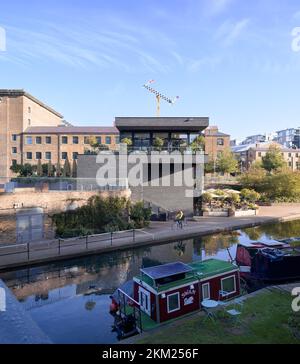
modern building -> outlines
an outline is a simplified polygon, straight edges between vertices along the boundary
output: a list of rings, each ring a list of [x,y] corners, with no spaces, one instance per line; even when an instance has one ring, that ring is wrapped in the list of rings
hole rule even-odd
[[[23,164],[28,163],[36,166],[40,159],[44,163],[51,161],[54,166],[58,163],[63,164],[67,157],[71,162],[86,150],[90,149],[89,141],[93,138],[98,144],[106,144],[110,149],[115,149],[119,141],[119,133],[117,129],[113,127],[74,127],[63,120],[63,116],[53,109],[23,90],[0,90],[0,178],[4,179],[13,175],[10,167],[14,164]]]
[[[242,171],[248,170],[254,162],[261,161],[262,159],[270,149],[270,146],[275,145],[280,149],[283,157],[289,168],[294,171],[300,170],[300,149],[286,148],[280,144],[275,142],[270,142],[266,143],[261,143],[232,147],[232,150],[240,162]]]
[[[259,134],[255,135],[249,136],[240,144],[244,145],[248,145],[258,143],[262,143],[266,142],[266,136],[261,134]]]
[[[215,161],[219,155],[225,151],[230,149],[230,135],[223,133],[219,131],[218,126],[210,126],[204,131],[205,141],[205,153],[207,154],[210,161]]]
[[[284,147],[289,148],[300,148],[300,127],[298,128],[290,128],[282,130],[277,132],[277,142],[283,145]]]
[[[119,163],[119,158],[123,157],[125,153],[140,159],[143,177],[139,185],[134,184],[130,173],[125,177],[128,177],[128,183],[132,193],[132,200],[142,200],[153,208],[157,208],[169,212],[173,212],[179,209],[183,210],[188,214],[193,213],[195,201],[203,192],[203,179],[197,177],[203,174],[203,165],[196,163],[196,157],[190,146],[194,139],[203,133],[209,124],[209,118],[193,117],[172,117],[166,118],[136,117],[117,117],[115,120],[115,126],[119,130],[121,142],[125,139],[130,139],[131,143],[130,147],[123,152],[124,143],[121,143],[120,151],[116,154],[116,164],[118,169]],[[96,156],[90,155],[78,155],[78,178],[81,179],[95,180],[101,165],[98,160],[96,164]],[[179,185],[174,184],[175,176],[182,167],[187,172],[192,176],[192,185],[188,187],[185,184]],[[187,155],[191,157],[189,164],[183,166],[182,157],[175,161],[171,158],[167,163],[163,162],[164,157],[170,156],[170,152],[179,152],[178,155]],[[154,142],[158,137],[164,141],[163,146],[157,147]],[[151,152],[156,153],[157,157],[157,161],[150,160]],[[128,161],[128,170],[130,170],[135,164]],[[167,164],[166,171],[163,167],[163,163]],[[203,162],[204,164],[204,153],[202,153]],[[164,183],[169,179],[169,184]],[[118,170],[116,175],[119,175]]]

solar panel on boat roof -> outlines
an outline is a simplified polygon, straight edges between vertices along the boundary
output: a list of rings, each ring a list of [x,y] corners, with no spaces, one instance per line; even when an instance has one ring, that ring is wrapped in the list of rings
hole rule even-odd
[[[147,268],[141,269],[141,273],[142,272],[154,280],[164,278],[175,275],[180,274],[191,272],[193,269],[189,266],[183,263],[177,262],[178,263],[173,263]]]

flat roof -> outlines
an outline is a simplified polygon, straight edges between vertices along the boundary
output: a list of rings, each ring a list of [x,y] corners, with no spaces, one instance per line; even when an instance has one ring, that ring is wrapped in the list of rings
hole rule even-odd
[[[182,131],[186,131],[201,132],[209,126],[209,117],[115,117],[115,126],[121,131]]]
[[[62,135],[69,134],[88,134],[86,135],[95,134],[119,134],[119,132],[117,128],[113,127],[95,127],[81,126],[77,127],[71,126],[59,126],[57,127],[30,127],[26,129],[24,133],[27,134],[64,134]]]
[[[61,118],[63,118],[63,115],[62,115],[58,112],[33,96],[24,90],[22,89],[0,89],[0,98],[1,96],[6,97],[13,97],[24,96],[30,99],[41,106],[57,116]]]
[[[141,269],[142,274],[143,273],[152,279],[155,280],[164,278],[169,277],[180,274],[187,273],[191,272],[193,269],[189,266],[185,264],[180,262],[175,262],[177,263],[172,263],[146,268]]]

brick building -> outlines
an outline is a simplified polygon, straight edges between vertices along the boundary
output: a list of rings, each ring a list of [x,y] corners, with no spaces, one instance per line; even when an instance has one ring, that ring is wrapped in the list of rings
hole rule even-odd
[[[99,143],[108,145],[111,149],[115,148],[118,141],[118,130],[113,127],[72,127],[65,123],[61,114],[23,90],[0,90],[0,178],[3,183],[7,177],[12,175],[10,168],[13,164],[23,164],[28,163],[36,166],[40,158],[43,163],[48,163],[50,159],[53,164],[64,163],[64,159],[68,158],[71,162],[76,159],[78,154],[84,153],[84,150],[89,148],[88,140],[92,137]]]
[[[205,142],[205,152],[208,156],[210,161],[215,161],[220,153],[222,153],[226,150],[230,149],[230,135],[220,132],[217,126],[210,126],[204,130]]]

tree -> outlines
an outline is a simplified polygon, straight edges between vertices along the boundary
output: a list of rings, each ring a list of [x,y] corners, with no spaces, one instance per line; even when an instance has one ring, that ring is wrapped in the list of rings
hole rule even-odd
[[[37,168],[37,175],[38,177],[42,177],[43,175],[43,170],[40,158],[38,161]]]
[[[216,163],[217,169],[219,172],[229,174],[234,173],[238,171],[238,162],[233,153],[229,150],[225,150],[223,153],[218,156]]]
[[[56,166],[56,176],[59,177],[60,177],[62,173],[61,172],[61,166],[59,162],[58,162]]]
[[[132,146],[133,143],[131,138],[125,138],[121,140],[121,143],[126,144],[128,145],[126,146]]]
[[[51,160],[49,160],[47,167],[47,175],[48,177],[52,177],[53,175],[53,166],[51,162]]]
[[[267,171],[271,173],[271,172],[276,171],[285,167],[286,166],[286,162],[285,162],[280,149],[277,145],[270,145],[269,150],[263,158],[262,156],[262,167]]]
[[[89,138],[89,143],[93,151],[93,152],[98,154],[101,151],[105,151],[109,150],[109,147],[105,144],[99,143],[96,138],[95,136]]]
[[[65,161],[63,169],[63,177],[71,177],[71,168],[70,163],[67,157],[65,160]]]
[[[215,163],[212,161],[207,162],[209,163],[205,163],[204,169],[206,174],[210,173],[210,174],[215,172]]]
[[[164,140],[162,138],[156,137],[153,143],[153,146],[157,149],[155,150],[161,151],[164,145]]]
[[[19,177],[28,177],[32,176],[35,170],[34,166],[33,166],[30,164],[27,163],[23,165],[17,164],[13,164],[10,168],[14,173],[18,174]]]
[[[198,137],[194,139],[195,140],[191,143],[191,147],[193,151],[195,151],[204,150],[205,148],[205,137],[203,135],[199,135]]]
[[[260,192],[263,190],[263,185],[265,181],[266,175],[266,170],[262,168],[256,164],[253,164],[248,171],[240,176],[239,181],[241,185],[245,188],[252,189],[254,189]]]
[[[254,203],[260,200],[261,196],[259,193],[254,190],[248,189],[243,189],[241,192],[241,198],[246,201],[250,203]]]
[[[77,163],[75,159],[73,160],[72,171],[72,177],[75,178],[77,177]]]

